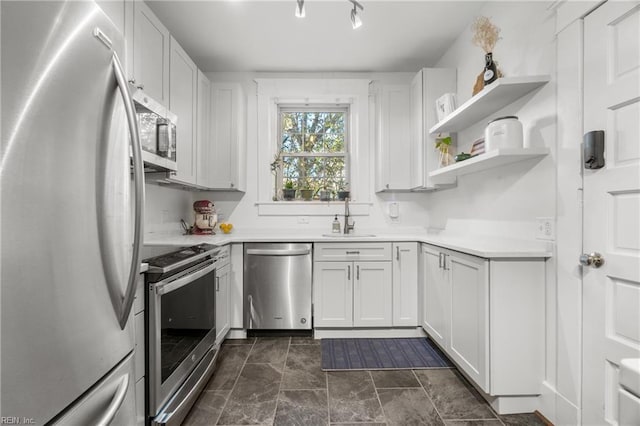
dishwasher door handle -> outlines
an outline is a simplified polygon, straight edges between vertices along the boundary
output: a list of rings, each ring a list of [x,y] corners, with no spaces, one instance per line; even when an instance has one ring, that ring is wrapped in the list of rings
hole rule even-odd
[[[274,249],[247,249],[246,252],[247,255],[270,256],[294,256],[307,255],[311,253],[310,249],[304,248],[306,249],[286,249],[282,250]]]

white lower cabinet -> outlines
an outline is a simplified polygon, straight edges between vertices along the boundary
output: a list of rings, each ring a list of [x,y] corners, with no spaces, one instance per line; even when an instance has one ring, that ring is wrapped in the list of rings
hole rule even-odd
[[[485,259],[434,246],[423,244],[421,249],[422,291],[422,327],[470,379],[484,392],[493,396],[538,395],[544,376],[544,321],[540,320],[544,311],[544,294],[545,266],[544,259]]]
[[[418,292],[418,243],[412,242],[394,243],[392,248],[393,260],[393,290],[392,303],[393,307],[392,324],[395,327],[416,327],[419,325],[418,312],[418,300],[416,296]]]
[[[142,272],[138,279],[133,309],[134,343],[134,371],[135,389],[136,411],[136,425],[145,426],[145,336],[145,276]]]
[[[392,269],[390,256],[391,248],[390,243],[379,243],[345,244],[342,248],[335,244],[327,243],[325,244],[316,244],[314,248],[314,259],[332,258],[336,261],[314,261],[313,278],[314,326],[322,328],[382,327],[390,327],[392,323]],[[370,259],[370,253],[379,253],[376,261],[358,260],[359,258]]]
[[[230,300],[229,296],[230,292],[231,274],[231,263],[227,263],[216,270],[216,317],[215,321],[216,331],[216,343],[221,344],[224,340],[230,328]]]
[[[353,327],[353,287],[352,272],[353,266],[352,262],[316,262],[314,266],[313,278],[314,288],[313,294],[314,308],[314,327]]]
[[[443,254],[443,267],[449,275],[451,309],[449,335],[449,353],[452,358],[467,374],[476,383],[487,392],[489,388],[488,377],[488,341],[489,337],[488,322],[488,299],[489,295],[488,270],[488,260],[457,253],[455,254]]]
[[[354,279],[353,302],[353,327],[390,327],[392,324],[392,292],[392,271],[391,262],[354,262],[353,266],[355,273]]]
[[[422,302],[423,311],[421,317],[421,324],[423,328],[437,344],[443,348],[447,347],[449,343],[450,307],[450,288],[446,272],[442,267],[442,254],[440,249],[423,244],[421,259],[423,285]]]

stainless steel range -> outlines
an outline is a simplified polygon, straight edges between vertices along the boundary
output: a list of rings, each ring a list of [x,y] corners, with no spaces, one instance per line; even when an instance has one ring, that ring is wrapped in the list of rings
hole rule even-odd
[[[215,345],[216,330],[215,325],[215,268],[216,256],[221,248],[208,244],[201,244],[196,246],[177,249],[173,247],[171,252],[145,260],[150,265],[146,276],[147,292],[146,328],[147,340],[148,414],[153,425],[172,425],[181,423],[213,372],[218,349]],[[155,248],[160,252],[164,248]]]

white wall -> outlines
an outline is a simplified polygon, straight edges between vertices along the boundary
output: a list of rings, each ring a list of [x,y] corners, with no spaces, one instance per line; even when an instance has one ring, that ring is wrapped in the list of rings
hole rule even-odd
[[[558,154],[557,150],[556,69],[555,10],[549,9],[548,2],[489,2],[479,13],[490,18],[501,29],[500,38],[492,55],[505,76],[548,74],[552,80],[546,85],[458,134],[457,150],[468,152],[474,140],[483,135],[484,126],[489,119],[505,115],[517,115],[524,125],[524,147],[549,147],[552,153],[542,159],[529,160],[459,178],[457,187],[428,194],[429,227],[454,231],[506,238],[536,239],[536,217],[556,218],[557,170]],[[556,418],[557,381],[560,374],[567,394],[576,405],[574,384],[567,383],[565,370],[559,372],[557,366],[557,304],[556,274],[557,260],[555,255],[546,262],[545,312],[540,312],[540,321],[545,321],[546,381],[541,390],[542,396],[539,410],[553,422]],[[472,33],[468,27],[440,60],[436,66],[457,68],[458,72],[458,105],[470,98],[475,79],[484,67],[484,51],[471,43]],[[573,365],[563,364],[563,369],[577,365],[577,360],[573,360]]]

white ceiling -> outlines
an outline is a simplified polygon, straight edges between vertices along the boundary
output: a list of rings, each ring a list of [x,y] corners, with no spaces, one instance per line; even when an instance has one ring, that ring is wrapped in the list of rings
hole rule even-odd
[[[188,1],[146,0],[151,8],[203,71],[325,72],[330,71],[395,71],[413,72],[422,67],[433,66],[450,45],[479,12],[485,2],[475,1],[404,1],[360,0],[365,8],[361,13],[363,27],[353,30],[350,21],[351,4],[346,0],[306,0],[306,18],[301,19],[294,16],[296,0],[230,0]]]

